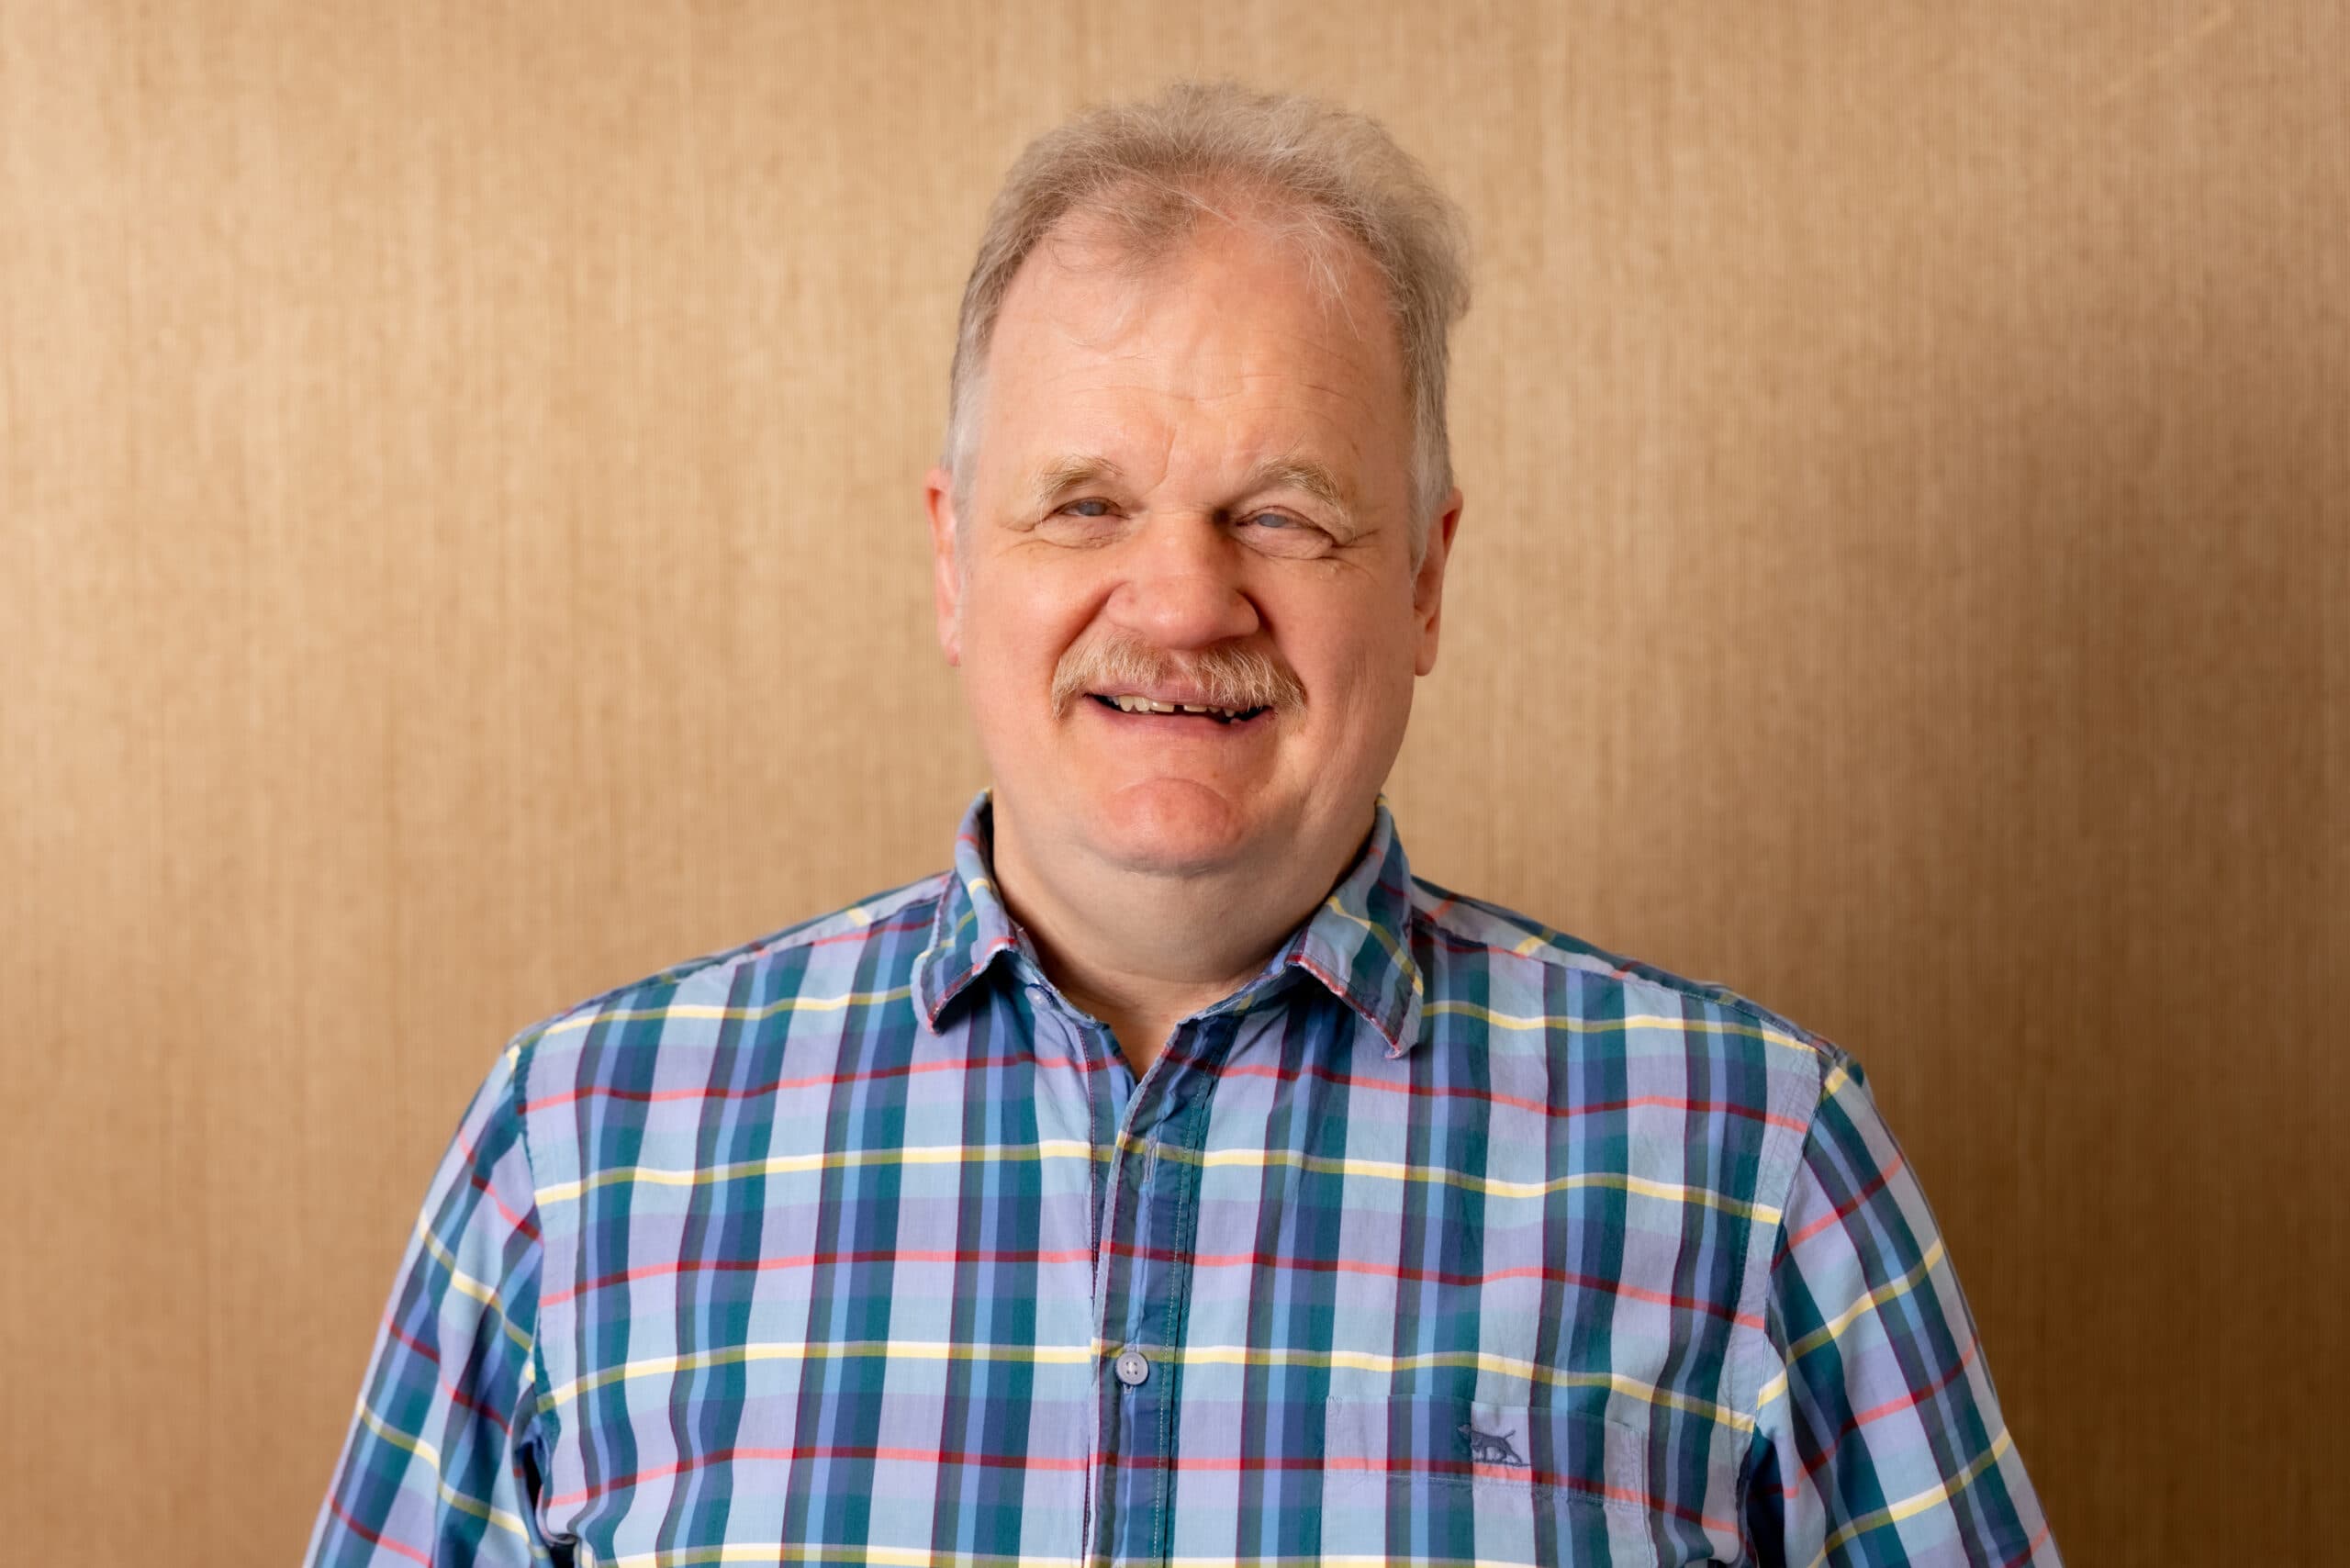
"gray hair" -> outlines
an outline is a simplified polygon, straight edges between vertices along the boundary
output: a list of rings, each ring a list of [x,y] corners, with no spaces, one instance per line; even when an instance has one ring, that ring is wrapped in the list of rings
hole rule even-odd
[[[1322,286],[1335,293],[1339,274],[1332,243],[1353,244],[1372,262],[1388,292],[1413,415],[1414,556],[1417,560],[1427,527],[1453,487],[1445,410],[1449,330],[1470,301],[1465,232],[1459,210],[1376,120],[1302,96],[1255,92],[1232,83],[1184,83],[1145,103],[1093,106],[1033,141],[1013,164],[993,205],[961,302],[944,465],[952,476],[958,520],[967,508],[987,353],[1003,301],[1023,263],[1066,219],[1095,220],[1125,255],[1147,263],[1205,215],[1233,216],[1215,197],[1239,196],[1255,221],[1273,220],[1277,232],[1297,242]]]

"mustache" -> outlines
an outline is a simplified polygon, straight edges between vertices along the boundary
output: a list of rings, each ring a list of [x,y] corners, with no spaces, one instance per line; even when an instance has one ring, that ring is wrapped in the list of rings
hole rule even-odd
[[[1294,674],[1265,652],[1240,645],[1220,645],[1181,655],[1129,635],[1113,633],[1087,639],[1072,646],[1058,662],[1051,692],[1051,711],[1058,720],[1078,700],[1094,691],[1181,685],[1200,689],[1204,705],[1237,710],[1266,708],[1281,713],[1304,706],[1305,693]]]

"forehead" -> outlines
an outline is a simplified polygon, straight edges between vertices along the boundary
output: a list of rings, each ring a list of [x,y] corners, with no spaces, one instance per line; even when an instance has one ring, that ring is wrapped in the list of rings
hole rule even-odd
[[[979,467],[1000,477],[1058,448],[1099,453],[1166,476],[1259,464],[1270,457],[1307,454],[1374,488],[1403,475],[1409,413],[1400,351],[1385,292],[1369,259],[1348,242],[1311,243],[1249,223],[1206,219],[1140,263],[1094,229],[1076,225],[1041,243],[1009,287],[989,351]]]

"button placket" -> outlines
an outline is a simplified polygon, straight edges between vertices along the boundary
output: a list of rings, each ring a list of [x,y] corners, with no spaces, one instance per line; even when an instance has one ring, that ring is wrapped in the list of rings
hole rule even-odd
[[[1082,1130],[1090,1154],[1085,1226],[1091,1252],[1091,1342],[1096,1348],[1117,1328],[1111,1238],[1123,1223],[1120,1214],[1131,1211],[1133,1200],[1119,1191],[1117,1151],[1120,1122],[1135,1111],[1136,1084],[1131,1071],[1097,1023],[1074,1010],[1042,978],[1031,978],[1019,988],[1028,1006],[1027,1033],[1042,1056],[1058,1056],[1072,1063],[1082,1107]],[[1107,1502],[1101,1482],[1104,1458],[1118,1450],[1116,1412],[1107,1400],[1097,1398],[1082,1451],[1087,1456],[1081,1486],[1080,1533],[1072,1554],[1084,1557],[1088,1544],[1099,1538],[1101,1514]]]
[[[1196,1238],[1198,1161],[1191,1155],[1203,1145],[1215,1064],[1228,1047],[1237,1025],[1230,1017],[1212,1016],[1180,1025],[1166,1052],[1137,1091],[1118,1145],[1119,1168],[1113,1184],[1111,1229],[1104,1238],[1103,1339],[1117,1348],[1103,1378],[1101,1429],[1106,1439],[1096,1480],[1097,1514],[1092,1543],[1096,1561],[1158,1562],[1169,1549],[1183,1327]]]

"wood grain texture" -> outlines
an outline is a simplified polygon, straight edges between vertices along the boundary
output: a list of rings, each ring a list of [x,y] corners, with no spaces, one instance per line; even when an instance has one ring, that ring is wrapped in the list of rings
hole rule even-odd
[[[586,993],[933,869],[981,769],[931,639],[917,486],[937,439],[955,303],[987,197],[1017,147],[1080,103],[1203,73],[1320,91],[1381,115],[1465,202],[1477,240],[1479,296],[1458,348],[1453,425],[1468,505],[1438,669],[1391,790],[1418,869],[1624,950],[1736,986],[1855,1048],[1937,1202],[2022,1450],[2076,1562],[2311,1561],[2342,1504],[2345,1267],[2340,1118],[2350,973],[2350,21],[2339,5],[1996,0],[1963,6],[1543,4],[829,5],[14,0],[0,7],[0,1155],[10,1219],[0,1274],[0,1513],[20,1562],[290,1561],[321,1494],[412,1206],[467,1092],[513,1029]]]

